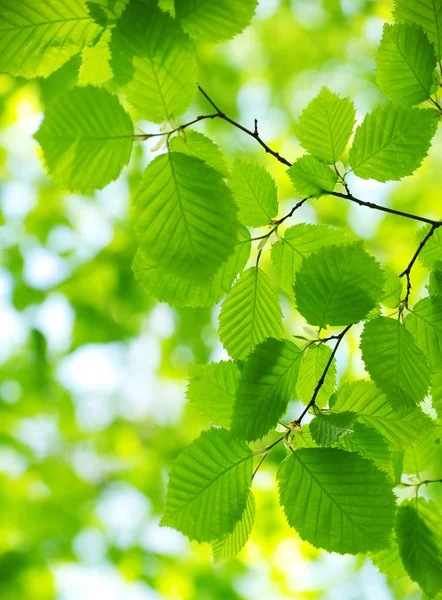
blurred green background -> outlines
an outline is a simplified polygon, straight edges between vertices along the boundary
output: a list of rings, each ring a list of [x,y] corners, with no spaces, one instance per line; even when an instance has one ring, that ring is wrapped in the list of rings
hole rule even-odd
[[[256,477],[257,520],[251,539],[237,560],[214,567],[209,546],[190,543],[176,531],[159,527],[169,467],[177,453],[208,425],[185,401],[185,386],[188,363],[205,363],[225,357],[217,336],[218,306],[211,309],[177,309],[158,303],[139,288],[130,271],[135,245],[128,218],[130,197],[146,164],[155,154],[149,141],[137,146],[129,166],[117,182],[89,197],[66,194],[46,177],[33,136],[48,100],[78,82],[80,59],[76,58],[46,80],[26,81],[0,77],[0,600],[190,600],[269,599],[381,600],[393,598],[419,598],[418,587],[408,579],[389,581],[365,558],[322,553],[303,541],[287,526],[278,506],[273,474],[284,450],[278,447]],[[261,0],[251,27],[232,41],[216,46],[199,44],[200,84],[226,113],[253,129],[253,119],[258,118],[261,137],[292,161],[303,153],[292,130],[301,111],[324,85],[355,100],[359,120],[375,105],[386,102],[375,85],[375,55],[384,21],[391,18],[392,0]],[[354,230],[378,259],[398,273],[406,266],[416,247],[416,223],[361,208],[327,196],[298,210],[295,221],[320,222]],[[442,136],[439,131],[429,157],[414,176],[394,185],[348,178],[354,196],[432,217],[441,217],[439,208]],[[237,155],[266,164],[278,183],[283,215],[296,201],[283,166],[264,154],[254,141],[222,121],[205,121],[198,129],[212,136],[232,161]],[[355,333],[343,343],[337,361],[341,380],[365,376]],[[287,298],[282,298],[287,334],[302,333],[303,320],[294,313]],[[180,123],[212,110],[201,96]],[[424,271],[417,265],[413,274],[413,295],[416,299],[425,286]],[[274,277],[266,251],[259,263]],[[145,132],[157,131],[157,125],[138,123]]]

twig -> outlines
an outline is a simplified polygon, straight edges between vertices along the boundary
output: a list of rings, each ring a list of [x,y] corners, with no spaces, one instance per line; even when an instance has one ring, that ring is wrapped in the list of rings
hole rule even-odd
[[[256,455],[262,452],[264,452],[263,456],[256,467],[252,475],[252,479],[254,478],[257,472],[264,461],[273,448],[279,444],[282,441],[287,438],[288,434],[290,433],[290,429],[288,427],[288,429],[287,433],[286,433],[271,444],[267,446],[261,451],[256,451]]]
[[[418,488],[423,485],[427,485],[433,483],[442,483],[442,479],[435,479],[431,480],[424,480],[414,484],[410,483],[400,482],[399,486],[408,487],[414,487]]]
[[[407,284],[406,296],[402,302],[407,308],[412,287],[411,283],[410,274],[413,267],[419,255],[428,241],[432,236],[438,227],[442,226],[442,222],[433,222],[432,226],[427,234],[420,243],[410,262],[407,267],[399,276],[400,277],[406,276]]]
[[[324,369],[324,370],[317,384],[310,401],[303,411],[300,416],[295,422],[298,426],[306,414],[311,407],[315,405],[315,402],[318,394],[325,381],[326,376],[331,366],[332,362],[342,340],[353,324],[349,324],[336,338],[337,342]]]

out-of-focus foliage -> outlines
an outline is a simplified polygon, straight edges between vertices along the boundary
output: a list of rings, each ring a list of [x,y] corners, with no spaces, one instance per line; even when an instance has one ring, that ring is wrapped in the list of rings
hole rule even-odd
[[[129,218],[129,197],[134,195],[145,167],[158,153],[151,139],[136,138],[129,163],[118,180],[89,195],[66,192],[46,176],[39,153],[64,184],[74,168],[67,135],[66,148],[54,147],[50,139],[42,153],[31,136],[39,129],[44,113],[57,115],[57,126],[67,125],[60,110],[69,108],[65,99],[77,94],[76,111],[82,115],[90,88],[73,92],[73,86],[99,84],[94,94],[111,96],[112,118],[105,123],[123,128],[114,135],[128,135],[124,113],[130,114],[136,132],[159,132],[158,125],[167,115],[177,117],[190,106],[180,123],[212,110],[195,86],[191,96],[179,95],[181,81],[163,74],[147,98],[141,84],[152,77],[149,49],[141,42],[132,48],[132,69],[113,56],[126,47],[126,26],[118,30],[113,21],[121,16],[125,2],[112,0],[51,2],[0,1],[0,597],[5,600],[84,600],[89,597],[130,600],[259,598],[420,598],[419,588],[394,562],[372,557],[385,575],[382,576],[367,558],[330,555],[302,540],[282,517],[275,482],[276,466],[286,455],[279,447],[267,458],[255,479],[256,521],[248,544],[237,558],[214,568],[210,546],[190,543],[179,533],[158,525],[164,507],[167,474],[175,457],[208,425],[196,402],[185,402],[185,383],[189,364],[206,364],[226,357],[216,335],[219,307],[206,307],[227,292],[249,257],[232,255],[216,281],[173,290],[157,263],[136,270],[136,278],[161,291],[154,295],[170,302],[171,295],[179,294],[185,307],[171,308],[143,292],[131,270],[137,239]],[[300,114],[325,85],[343,98],[353,98],[359,125],[350,162],[363,180],[350,175],[352,189],[365,200],[440,218],[440,169],[442,167],[440,132],[433,138],[432,151],[412,178],[383,186],[368,178],[374,175],[394,180],[417,167],[429,148],[424,134],[408,164],[395,162],[394,144],[381,161],[365,161],[368,141],[362,137],[364,115],[387,100],[376,87],[376,55],[385,21],[392,22],[393,2],[389,0],[260,0],[251,26],[235,38],[214,46],[245,27],[254,8],[254,1],[245,4],[241,15],[213,20],[212,30],[198,36],[198,12],[192,18],[184,13],[193,2],[177,2],[176,16],[189,35],[183,34],[182,55],[174,59],[176,68],[185,59],[195,84],[194,53],[200,66],[198,80],[227,114],[253,129],[253,118],[258,118],[260,136],[294,162],[303,155]],[[299,221],[332,225],[364,238],[367,250],[397,275],[417,249],[417,224],[326,197],[308,203],[299,210]],[[340,386],[333,409],[337,413],[358,412],[360,425],[378,431],[393,448],[391,473],[416,460],[402,454],[409,438],[431,428],[433,411],[425,404],[404,415],[394,413],[386,397],[367,382]],[[214,139],[228,159],[222,168],[214,146],[201,150],[201,138],[170,140],[194,159],[202,152],[213,171],[214,160],[224,177],[236,159],[262,163],[278,185],[280,216],[298,200],[283,167],[227,122],[207,120],[197,126]],[[262,339],[282,333],[279,302],[285,317],[286,334],[299,334],[306,322],[292,309],[290,284],[285,295],[272,300],[274,311],[261,316],[267,321],[263,338],[262,325],[243,323],[249,332],[246,351],[230,331],[232,354],[240,359]],[[83,145],[82,174],[100,188],[117,176],[130,157],[124,142],[107,155],[101,144],[95,152],[90,139],[74,144]],[[283,288],[301,266],[298,255],[278,240],[270,253],[261,257],[268,294],[277,279]],[[340,382],[365,377],[356,331],[343,342],[336,366]],[[423,461],[422,478],[442,478],[441,437],[421,441],[430,457]],[[344,447],[368,460],[379,447],[356,428]],[[423,263],[433,269],[430,286],[437,286],[440,228],[422,253]],[[436,578],[407,554],[408,573],[431,595]],[[413,271],[412,302],[424,294],[428,274],[418,262]],[[164,29],[162,43],[173,37],[174,2],[161,0],[160,7],[173,16],[160,16]],[[417,108],[396,109],[396,126],[414,127],[414,144],[420,124],[410,118]],[[419,493],[441,505],[442,486],[421,486]],[[397,20],[409,21],[406,3],[397,1]],[[414,508],[412,503],[402,510],[419,512],[417,520],[426,518],[427,504]],[[440,409],[440,383],[434,376],[434,407]],[[398,529],[402,546],[410,531],[410,520]],[[429,39],[440,49],[437,28],[428,26]],[[298,443],[313,446],[307,424]],[[123,107],[116,108],[118,90],[111,68],[127,98],[119,97]],[[387,108],[372,114],[381,115],[381,127],[390,124]],[[159,109],[156,100],[166,85],[169,94]],[[153,123],[140,122],[141,105]],[[289,240],[298,234],[287,228],[282,237]],[[400,490],[401,498],[412,496],[414,488]],[[241,548],[241,532],[229,544]],[[208,301],[197,307],[203,289]],[[294,419],[300,406],[288,405]],[[215,2],[220,11],[232,2]],[[416,380],[404,391],[413,393]],[[90,191],[74,184],[71,190]],[[350,459],[357,467],[364,459]],[[99,159],[110,161],[106,170]]]

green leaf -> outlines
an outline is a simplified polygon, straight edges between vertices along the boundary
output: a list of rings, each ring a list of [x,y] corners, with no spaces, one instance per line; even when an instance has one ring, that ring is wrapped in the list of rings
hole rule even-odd
[[[248,26],[255,12],[257,0],[224,0],[212,1],[214,0],[175,0],[175,6],[176,16],[184,28],[194,38],[215,42],[231,38],[240,33]]]
[[[306,406],[310,401],[316,387],[322,375],[331,356],[332,351],[328,346],[322,345],[311,345],[308,349],[303,352],[296,389],[299,398]],[[334,391],[336,384],[336,360],[333,359],[329,368],[323,384],[319,390],[316,398],[315,403],[318,408],[324,408]]]
[[[436,595],[442,589],[442,520],[437,505],[433,502],[420,498],[403,503],[398,509],[396,531],[401,558],[405,568],[413,581],[417,582],[425,592],[432,596]]]
[[[433,374],[433,386],[431,391],[432,397],[432,405],[437,414],[438,418],[442,421],[442,370],[438,370],[437,372]]]
[[[384,24],[383,35],[377,54],[377,83],[382,92],[394,103],[410,106],[416,105],[426,100],[431,94],[433,83],[433,73],[436,66],[436,58],[433,46],[420,27],[408,24]]]
[[[295,278],[295,274],[299,269],[302,263],[302,259],[325,246],[336,245],[343,245],[351,242],[352,238],[342,231],[325,225],[300,223],[285,230],[284,236],[274,243],[271,253],[272,263],[282,289],[291,296],[293,293],[293,286]]]
[[[145,119],[158,123],[183,114],[189,107],[197,91],[196,84],[198,73],[193,43],[181,29],[179,24],[171,17],[157,8],[155,0],[132,0],[120,19],[112,33],[111,49],[112,55],[111,65],[117,82],[123,89],[129,101]]]
[[[353,431],[353,426],[357,418],[357,414],[352,412],[344,412],[336,413],[328,411],[320,412],[309,424],[311,436],[316,443],[321,446],[331,446],[340,440],[340,439]]]
[[[340,439],[340,445],[346,450],[350,452],[357,452],[362,456],[372,461],[377,464],[379,468],[393,476],[392,454],[385,439],[377,430],[357,422],[352,426],[353,432]],[[345,412],[341,414],[353,414]]]
[[[230,186],[233,192],[235,201],[238,207],[238,219],[245,225],[253,227],[268,225],[278,212],[277,190],[275,182],[266,169],[260,165],[243,160],[237,159],[234,163],[230,180]]]
[[[436,261],[433,266],[433,270],[430,274],[430,278],[429,283],[427,287],[430,295],[435,296],[442,295],[442,261]]]
[[[338,391],[337,398],[332,409],[337,412],[352,411],[358,413],[358,422],[369,426],[377,430],[389,443],[392,448],[400,450],[419,439],[432,425],[432,420],[417,407],[408,412],[399,414],[394,411],[387,399],[386,395],[376,388],[372,382],[367,379],[344,384]]]
[[[438,227],[431,236],[419,254],[419,259],[426,268],[431,269],[436,267],[442,256],[442,227]],[[429,232],[430,226],[426,225],[419,230],[417,236],[417,242],[420,243]]]
[[[134,136],[132,121],[129,116],[119,103],[117,97],[102,89],[90,87],[72,89],[58,98],[46,111],[45,118],[34,137],[42,147],[45,164],[49,174],[60,186],[75,192],[88,193],[96,189],[101,189],[119,176],[123,167],[128,164],[131,154]]]
[[[233,361],[222,361],[217,363],[213,363],[206,365],[189,365],[189,380],[187,390],[187,398],[203,416],[207,419],[210,424],[221,425],[226,427],[230,427],[231,420],[240,374],[239,369]]]
[[[405,408],[410,408],[421,402],[425,397],[429,387],[431,370],[427,359],[423,353],[416,344],[412,336],[398,319],[392,319],[385,317],[379,317],[366,323],[361,338],[361,344],[362,356],[367,370],[374,382],[386,395],[395,410],[400,411]]]
[[[295,162],[287,171],[288,174],[297,193],[301,197],[318,197],[334,190],[336,184],[338,180],[338,175],[329,166],[309,155],[304,155]]]
[[[209,306],[218,302],[224,295],[228,293],[237,275],[242,272],[249,258],[251,248],[249,231],[243,226],[238,227],[238,241],[235,246],[234,252],[221,267],[217,270],[213,276],[201,281],[196,279],[192,272],[184,271],[178,273],[165,267],[158,266],[143,248],[138,248],[132,266],[135,277],[144,289],[159,300],[168,303],[173,306],[188,306],[192,307]]]
[[[301,349],[290,341],[284,340],[268,339],[256,347],[248,357],[242,370],[237,393],[237,398],[234,406],[231,429],[234,434],[248,441],[254,441],[263,437],[274,427],[285,412],[289,401],[295,398],[295,387],[302,355]]]
[[[227,430],[213,428],[204,432],[179,455],[172,465],[166,500],[166,507],[160,525],[173,527],[192,539],[202,542],[210,542],[218,540],[233,532],[235,525],[241,518],[245,509],[252,479],[253,454],[245,443],[232,437]]]
[[[392,484],[386,474],[376,468],[373,463],[356,454],[337,449],[316,448],[298,450],[282,463],[277,476],[281,503],[289,525],[296,529],[302,539],[316,546],[332,552],[356,554],[360,552],[380,549],[388,545],[395,514],[395,499],[391,488]]]
[[[324,162],[332,164],[339,160],[345,149],[352,133],[355,122],[355,109],[353,103],[347,98],[341,98],[324,86],[319,93],[302,113],[295,131],[302,147],[315,157]]]
[[[110,60],[111,56],[109,44],[111,35],[111,31],[107,28],[103,33],[95,45],[85,48],[82,53],[82,62],[78,77],[78,84],[82,86],[102,84],[110,80],[113,76],[110,66]]]
[[[421,164],[427,154],[438,125],[438,117],[432,109],[422,109],[390,105],[379,107],[367,115],[361,125],[357,128],[352,146],[349,153],[349,162],[355,174],[364,179],[372,178],[382,182],[390,180],[398,180],[413,173]]]
[[[403,292],[403,281],[391,268],[385,268],[384,271],[385,284],[384,287],[384,294],[381,301],[383,305],[389,308],[393,309],[398,307],[404,295]]]
[[[399,547],[395,538],[393,538],[390,546],[375,553],[370,553],[369,556],[373,563],[378,569],[382,573],[386,575],[393,580],[396,580],[408,577],[407,573],[404,568],[399,551]]]
[[[133,225],[139,244],[150,259],[154,260],[156,265],[166,267],[171,272],[180,274],[186,272],[199,280],[212,276],[234,251],[236,240],[236,208],[230,193],[219,172],[197,158],[177,152],[171,152],[157,157],[146,169],[134,200],[132,209]]]
[[[245,271],[237,281],[223,302],[219,318],[219,336],[224,347],[233,358],[244,359],[256,345],[270,337],[280,338],[283,332],[282,323],[282,314],[278,297],[267,275],[259,267],[252,267]]]
[[[295,430],[294,437],[290,439],[290,446],[292,449],[309,448],[317,448],[318,444],[313,440],[310,430],[309,424],[301,426],[303,427]]]
[[[382,296],[384,283],[382,271],[375,259],[365,252],[360,243],[350,244],[352,245],[324,247],[303,260],[302,266],[296,275],[294,290],[298,309],[310,325],[316,325],[322,328],[328,325],[347,325],[361,320],[375,307]]]
[[[435,46],[438,58],[442,59],[442,5],[439,0],[419,0],[419,2],[415,2],[408,0],[395,0],[394,16],[396,21],[406,21],[414,23],[422,28],[426,33],[430,40]]]
[[[245,545],[249,537],[252,530],[255,518],[255,502],[253,494],[249,490],[246,507],[241,519],[236,524],[233,532],[223,539],[217,541],[212,544],[214,562],[217,563],[223,562],[233,557],[239,553]]]
[[[5,72],[16,77],[22,76],[26,78],[47,77],[93,41],[100,33],[101,29],[91,18],[82,0],[51,0],[50,3],[44,0],[0,0],[0,72]]]
[[[413,335],[418,346],[422,350],[429,360],[434,370],[442,367],[442,296],[433,296],[423,298],[417,302],[407,317],[406,322],[406,329]]]
[[[405,449],[403,463],[403,472],[410,475],[417,474],[421,474],[427,471],[432,471],[432,477],[442,477],[442,468],[437,465],[441,465],[442,453],[442,427],[436,424],[426,432],[424,436],[419,439],[415,444],[409,446]]]
[[[186,129],[184,137],[180,136],[173,137],[169,142],[169,146],[172,151],[180,152],[194,156],[206,162],[221,173],[224,178],[230,176],[225,157],[218,146],[209,138],[203,134],[192,130]]]

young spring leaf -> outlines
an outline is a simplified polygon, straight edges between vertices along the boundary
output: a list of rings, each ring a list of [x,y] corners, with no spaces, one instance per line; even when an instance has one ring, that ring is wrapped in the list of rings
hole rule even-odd
[[[134,200],[132,210],[132,221],[140,245],[148,257],[153,259],[156,265],[166,267],[171,272],[180,274],[186,271],[192,274],[193,278],[202,280],[213,275],[235,250],[237,225],[236,216],[236,208],[229,190],[218,171],[212,168],[202,161],[189,155],[176,152],[171,152],[157,157],[146,169]]]
[[[390,475],[393,475],[392,454],[385,439],[377,430],[357,422],[353,424],[351,433],[341,438],[340,444],[344,449],[350,452],[357,452],[363,457],[373,461],[377,466]]]
[[[313,156],[326,163],[333,164],[339,160],[344,151],[352,133],[355,122],[355,109],[353,103],[347,98],[341,98],[324,86],[320,92],[302,112],[295,132],[303,148]]]
[[[393,309],[398,307],[400,303],[404,296],[403,289],[403,279],[399,277],[393,270],[389,268],[385,268],[384,271],[385,284],[384,287],[384,294],[380,302],[385,306]]]
[[[253,227],[268,225],[277,214],[278,210],[277,190],[275,181],[265,168],[260,165],[239,159],[234,163],[230,180],[230,184],[238,210],[238,219],[245,225]]]
[[[109,44],[111,36],[111,29],[106,29],[95,44],[84,49],[82,53],[82,62],[78,76],[78,85],[83,86],[103,84],[111,79],[113,75],[110,66],[110,62],[111,54]]]
[[[342,326],[357,322],[364,318],[376,305],[382,296],[384,283],[382,271],[375,259],[365,252],[360,243],[350,245],[325,247],[305,258],[300,269],[297,273],[294,286],[297,308],[310,325],[316,325],[322,328],[328,325]]]
[[[75,88],[62,95],[47,109],[45,117],[35,136],[42,148],[46,167],[50,175],[59,185],[73,192],[89,193],[96,189],[101,189],[119,176],[123,167],[128,164],[132,150],[134,131],[132,121],[115,96],[105,90],[89,86],[82,88]]]
[[[338,413],[330,412],[321,412],[314,418],[313,418],[309,425],[312,438],[319,446],[331,446],[340,440],[340,439],[353,431],[353,427],[358,415],[353,412],[342,412]]]
[[[392,490],[392,483],[386,474],[376,468],[373,463],[356,454],[337,449],[315,448],[309,449],[305,448],[296,451],[281,464],[277,476],[281,503],[288,522],[299,534],[301,538],[316,546],[332,552],[356,554],[360,552],[381,549],[388,546],[395,515],[395,500]]]
[[[418,408],[399,414],[394,411],[385,394],[380,391],[371,381],[361,380],[345,384],[339,388],[336,401],[333,405],[334,412],[355,411],[358,415],[358,423],[367,425],[377,430],[388,442],[392,449],[400,450],[413,443],[425,434],[432,427],[433,421]]]
[[[212,1],[214,0],[175,0],[176,17],[181,23],[183,27],[192,37],[212,42],[216,42],[231,38],[240,33],[250,22],[255,12],[257,0],[224,0]]]
[[[268,339],[256,347],[249,356],[241,372],[238,388],[236,401],[234,405],[231,429],[233,433],[239,437],[248,441],[253,441],[264,437],[278,422],[287,409],[288,402],[295,398],[295,387],[302,355],[301,349],[289,340]]]
[[[207,365],[189,365],[189,380],[187,390],[187,398],[204,417],[212,424],[230,427],[231,420],[240,374],[239,369],[233,361],[223,361],[215,363],[211,363]]]
[[[417,302],[407,317],[406,322],[406,328],[414,337],[418,346],[422,350],[429,360],[434,370],[442,367],[442,295],[423,298]]]
[[[223,302],[219,318],[219,336],[225,348],[233,358],[244,359],[256,345],[270,337],[280,338],[283,332],[282,323],[282,314],[278,297],[267,275],[259,267],[253,267],[246,270],[235,283],[231,290]]]
[[[169,146],[172,151],[185,153],[196,157],[206,162],[221,173],[226,179],[229,175],[229,170],[227,166],[226,159],[224,155],[212,139],[197,131],[186,129],[184,138],[180,136],[173,137],[169,142]]]
[[[404,502],[398,509],[396,530],[401,559],[406,570],[412,579],[418,583],[424,591],[431,596],[435,595],[442,589],[442,519],[437,505],[433,502],[419,498],[412,501]]]
[[[433,266],[433,269],[430,274],[430,278],[428,286],[427,286],[430,296],[442,296],[442,261],[436,261]]]
[[[226,537],[213,543],[212,546],[214,562],[217,563],[223,562],[237,555],[245,545],[249,537],[252,530],[255,518],[255,502],[253,492],[249,491],[245,510],[241,518],[236,524],[232,533]]]
[[[395,0],[394,16],[396,21],[415,23],[423,29],[427,35],[430,41],[434,44],[438,58],[442,59],[442,5],[439,0],[419,0],[419,2],[413,2],[409,0]]]
[[[377,83],[382,92],[393,102],[404,105],[411,106],[418,104],[426,100],[431,94],[433,83],[433,73],[436,66],[436,59],[434,47],[420,27],[407,23],[405,24],[384,24],[383,35],[377,55]]]
[[[288,174],[297,193],[301,197],[318,197],[334,190],[339,176],[327,165],[310,155],[305,155],[298,159],[287,171]]]
[[[62,66],[72,57],[94,41],[100,33],[101,29],[90,16],[82,0],[52,0],[48,2],[44,0],[0,0],[0,72],[4,72],[16,77],[22,76],[28,78],[47,77]]]
[[[132,0],[121,17],[112,33],[111,49],[112,55],[111,65],[117,82],[123,89],[129,101],[145,119],[158,123],[180,115],[186,111],[196,94],[197,68],[194,45],[175,20],[167,14],[158,9],[154,0]]]
[[[399,320],[385,317],[379,317],[366,323],[361,338],[361,344],[362,356],[367,370],[374,382],[386,395],[395,410],[399,411],[413,407],[425,398],[430,384],[430,366],[426,357],[416,344],[413,337]]]
[[[251,248],[249,231],[239,224],[237,235],[238,239],[233,252],[226,261],[212,276],[202,280],[195,279],[193,272],[183,271],[176,273],[174,269],[157,265],[155,260],[142,247],[138,248],[132,264],[132,269],[137,280],[144,289],[159,300],[168,303],[173,306],[185,306],[194,307],[207,306],[217,303],[224,295],[228,293],[237,275],[242,272],[249,258]]]
[[[369,553],[369,557],[380,572],[395,580],[401,579],[409,576],[408,575],[403,566],[399,551],[399,547],[396,540],[395,536],[394,536],[389,547],[374,553]]]
[[[202,542],[210,542],[224,538],[234,530],[235,525],[241,518],[245,509],[252,479],[253,454],[245,443],[232,437],[227,430],[213,428],[204,432],[177,457],[172,466],[166,499],[166,505],[161,525],[176,528],[190,538]]]
[[[333,245],[344,245],[351,242],[352,238],[343,231],[326,225],[314,224],[300,223],[287,229],[282,238],[273,244],[271,254],[272,264],[278,277],[279,282],[283,290],[291,296],[293,293],[293,286],[295,278],[295,274],[299,269],[302,263],[302,259],[323,247]]]
[[[306,406],[309,403],[316,387],[323,373],[330,358],[332,351],[328,346],[322,345],[311,345],[308,349],[303,352],[296,389],[298,397]],[[333,358],[324,381],[316,397],[315,403],[318,408],[324,408],[334,391],[336,384],[336,360]]]
[[[407,446],[404,452],[403,461],[403,472],[409,475],[417,473],[421,474],[432,471],[432,477],[442,477],[442,425],[434,424],[415,444]]]
[[[413,173],[421,164],[428,152],[432,138],[437,130],[438,120],[437,114],[432,109],[422,109],[390,105],[376,108],[372,113],[367,114],[362,124],[357,128],[352,146],[349,152],[349,162],[355,174],[364,179],[372,178],[382,182],[390,180],[398,180]]]

